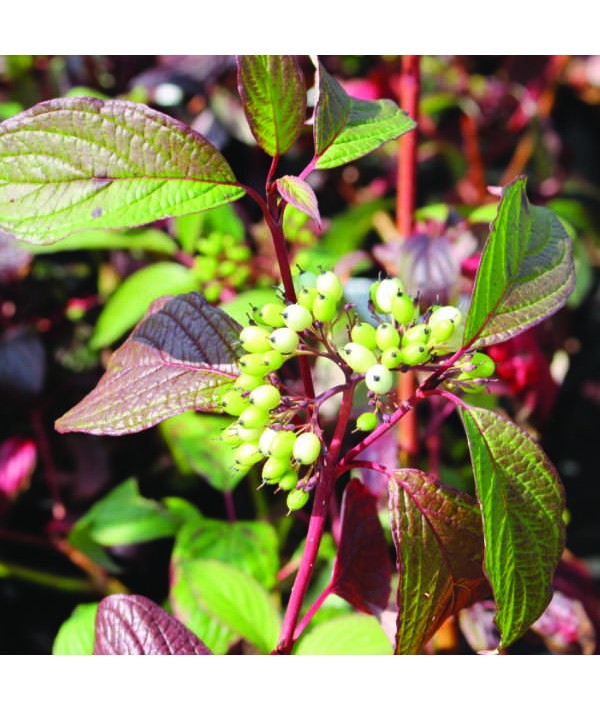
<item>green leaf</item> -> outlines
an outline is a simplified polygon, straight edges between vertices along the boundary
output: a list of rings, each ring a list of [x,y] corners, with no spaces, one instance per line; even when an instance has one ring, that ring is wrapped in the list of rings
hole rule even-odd
[[[398,572],[396,654],[418,654],[447,617],[489,594],[489,588],[483,574],[482,563],[484,556],[481,514],[476,502],[470,497],[418,470],[402,469],[394,472],[394,478],[389,481],[389,498],[391,531],[396,549]]]
[[[311,217],[320,225],[321,221],[319,211],[317,198],[312,188],[306,181],[294,176],[284,176],[275,182],[278,191],[284,200]]]
[[[195,290],[198,286],[197,277],[190,269],[178,263],[170,262],[157,262],[138,270],[125,279],[107,301],[98,319],[90,344],[92,348],[98,349],[108,346],[119,338],[142,318],[154,300],[162,296],[170,295],[174,296]]]
[[[526,178],[519,178],[504,188],[497,215],[482,255],[465,324],[463,345],[479,348],[508,339],[547,318],[563,306],[574,286],[574,271],[571,242],[560,222],[548,209],[530,205],[525,192]]]
[[[141,496],[136,480],[132,478],[125,481],[96,503],[75,523],[70,532],[69,539],[75,544],[87,537],[97,544],[107,547],[140,543],[174,535],[179,527],[179,519],[158,502]]]
[[[204,518],[200,521],[191,522],[182,527],[177,534],[172,556],[174,562],[208,559],[217,560],[228,563],[249,574],[268,590],[275,585],[277,572],[279,567],[278,538],[275,530],[270,524],[260,521],[245,521],[227,522],[214,519]]]
[[[94,647],[95,621],[98,603],[87,603],[77,605],[68,619],[60,627],[54,641],[52,651],[52,655],[92,655]]]
[[[299,655],[393,655],[392,647],[380,623],[373,616],[359,613],[352,613],[338,616],[313,627],[301,637],[294,650],[294,654]]]
[[[495,620],[501,632],[500,648],[506,647],[519,638],[542,613],[551,599],[553,575],[565,545],[565,526],[563,520],[565,503],[563,489],[557,473],[541,448],[526,432],[510,421],[492,411],[476,408],[461,410],[470,450],[478,497],[482,509],[485,544],[485,570],[492,587],[498,611]]]
[[[161,422],[159,426],[179,471],[185,474],[194,473],[202,477],[214,488],[220,491],[232,491],[246,474],[233,471],[234,449],[219,438],[223,429],[235,420],[226,416],[195,412],[190,410]]]
[[[154,302],[147,314],[124,343],[113,353],[107,365],[107,370],[94,389],[81,401],[56,421],[55,426],[58,432],[80,431],[96,434],[122,435],[147,429],[163,420],[187,410],[220,411],[222,397],[239,373],[237,362],[241,352],[238,340],[240,326],[222,311],[212,306],[198,292],[175,297],[163,297]]]
[[[52,100],[40,104],[0,124],[0,227],[20,239],[41,244],[54,242],[74,231],[83,229],[131,227],[168,217],[209,209],[238,199],[245,193],[224,158],[210,142],[178,121],[136,102],[78,97]]]
[[[317,75],[318,96],[314,119],[314,136],[317,168],[327,169],[348,163],[371,152],[389,140],[396,139],[416,126],[415,122],[391,100],[383,99],[372,101],[361,100],[350,97],[333,77],[332,78],[319,63]]]
[[[271,156],[278,156],[289,150],[301,133],[305,121],[306,103],[306,90],[302,72],[293,56],[279,55],[245,55],[237,57],[238,71],[238,86],[247,119],[252,133],[263,150]]]
[[[69,235],[58,243],[42,245],[35,245],[28,243],[23,243],[23,247],[29,252],[35,254],[41,254],[80,250],[96,250],[103,249],[112,250],[121,249],[134,251],[143,250],[169,256],[173,255],[176,250],[176,242],[164,232],[153,228],[139,228],[126,231],[106,230],[86,230]]]
[[[176,563],[174,567],[176,581],[185,580],[186,593],[192,596],[196,606],[214,620],[248,641],[264,653],[270,652],[276,645],[280,628],[280,614],[269,594],[254,578],[232,566],[217,560],[195,560]],[[174,610],[178,606],[181,588],[176,587],[171,591]],[[215,650],[203,636],[203,640],[214,652]]]

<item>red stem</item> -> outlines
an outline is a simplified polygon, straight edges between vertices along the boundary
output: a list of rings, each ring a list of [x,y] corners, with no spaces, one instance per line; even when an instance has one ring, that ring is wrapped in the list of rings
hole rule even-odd
[[[308,625],[314,615],[320,608],[327,598],[331,593],[331,584],[328,584],[311,606],[301,621],[296,627],[294,633],[294,641],[295,643]]]

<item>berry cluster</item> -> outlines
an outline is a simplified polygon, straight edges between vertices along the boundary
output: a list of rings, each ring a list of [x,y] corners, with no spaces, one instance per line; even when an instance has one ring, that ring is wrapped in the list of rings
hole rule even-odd
[[[223,439],[235,447],[234,465],[238,471],[246,471],[262,460],[262,481],[287,492],[287,505],[290,510],[300,509],[308,500],[312,473],[317,471],[322,449],[319,433],[317,401],[282,394],[282,386],[275,373],[293,356],[320,355],[333,359],[346,373],[348,378],[364,378],[374,409],[357,417],[355,431],[368,432],[376,428],[379,422],[379,414],[394,406],[394,398],[389,395],[395,388],[395,372],[436,363],[459,348],[463,316],[459,309],[449,305],[432,307],[421,317],[417,300],[405,293],[401,280],[388,278],[375,282],[370,289],[369,306],[374,322],[361,321],[351,307],[339,308],[343,293],[341,281],[333,271],[324,271],[319,274],[303,271],[297,278],[297,302],[288,304],[282,299],[254,310],[250,325],[240,332],[240,343],[245,353],[239,360],[240,375],[221,401],[222,410],[238,419],[222,433]],[[480,351],[464,354],[445,374],[447,387],[475,390],[481,387],[494,372],[494,362]],[[343,314],[347,317],[347,342],[337,349],[334,343],[333,326]],[[302,410],[309,415],[301,419]],[[302,466],[307,468],[301,477]]]

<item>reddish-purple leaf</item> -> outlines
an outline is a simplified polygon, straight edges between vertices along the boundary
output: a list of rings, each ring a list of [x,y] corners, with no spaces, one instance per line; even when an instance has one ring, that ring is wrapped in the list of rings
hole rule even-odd
[[[94,434],[122,435],[146,429],[167,418],[187,410],[218,411],[222,395],[238,374],[237,361],[240,355],[238,340],[240,325],[221,310],[210,305],[202,295],[196,292],[174,297],[164,297],[154,302],[146,315],[127,340],[110,358],[106,372],[92,392],[56,422],[56,429],[61,432],[82,431]]]
[[[100,601],[96,617],[94,655],[208,655],[213,654],[194,634],[175,618],[154,602],[140,595],[113,594]]]
[[[396,548],[399,579],[397,595],[398,617],[397,621],[396,654],[419,654],[426,643],[447,617],[468,605],[491,594],[482,566],[484,551],[481,515],[477,502],[471,497],[448,486],[421,471],[409,469],[397,470],[390,482],[390,517],[392,534]]]
[[[392,567],[385,535],[378,517],[376,499],[359,479],[352,479],[345,489],[342,506],[340,542],[330,585],[331,591],[344,599],[360,611],[378,615],[387,605],[390,592]]]

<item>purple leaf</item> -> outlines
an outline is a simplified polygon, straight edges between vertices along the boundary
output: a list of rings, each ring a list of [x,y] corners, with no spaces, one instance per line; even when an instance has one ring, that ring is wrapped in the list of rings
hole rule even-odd
[[[238,375],[237,360],[240,354],[237,343],[240,326],[222,311],[210,305],[201,294],[196,292],[176,297],[164,297],[155,301],[128,339],[110,358],[106,372],[92,391],[79,403],[56,422],[58,432],[82,431],[94,434],[122,435],[146,429],[167,418],[187,410],[219,411],[221,395]]]
[[[335,562],[330,586],[331,591],[344,599],[360,611],[372,614],[376,614],[386,607],[390,592],[392,567],[385,535],[378,517],[376,499],[358,479],[352,479],[346,487],[342,504],[340,544]]]
[[[100,601],[96,617],[94,655],[209,655],[213,653],[197,637],[180,622],[151,600],[140,595],[113,594]]]

